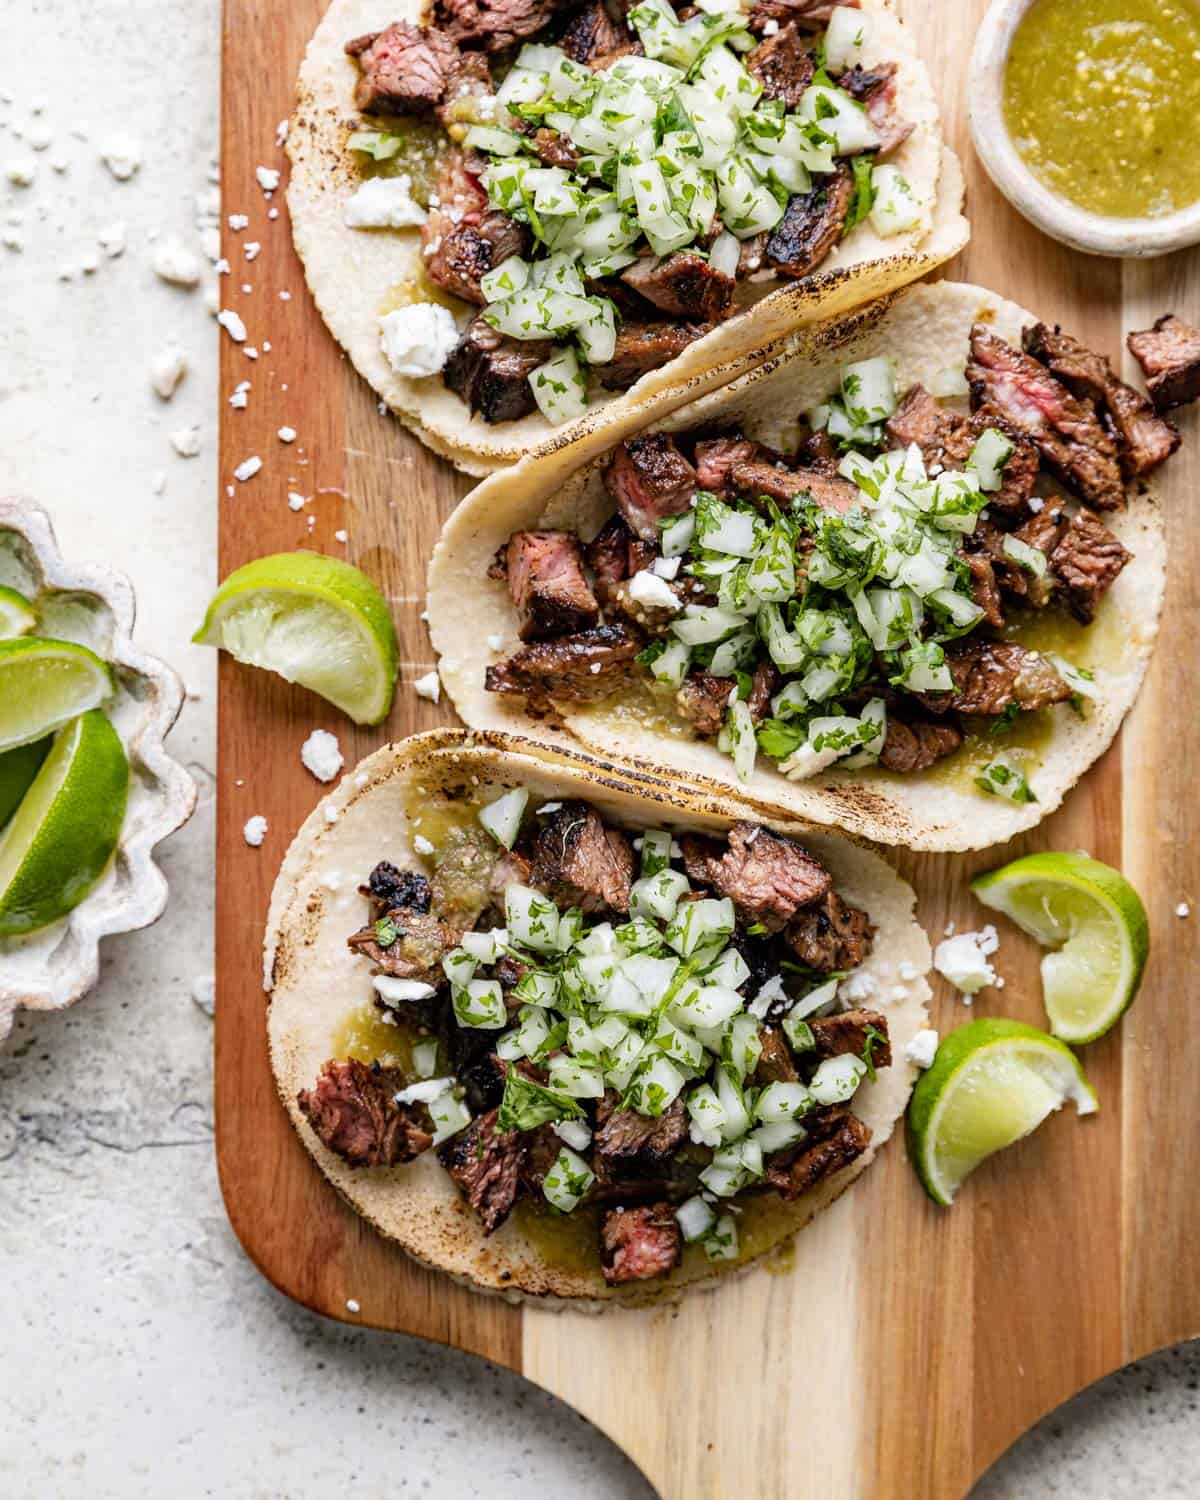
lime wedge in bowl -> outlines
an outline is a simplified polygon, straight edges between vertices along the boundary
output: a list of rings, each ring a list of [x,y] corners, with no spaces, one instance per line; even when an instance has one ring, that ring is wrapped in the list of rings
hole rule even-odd
[[[0,752],[41,738],[109,700],[115,688],[109,667],[88,648],[69,642],[24,636],[9,640],[0,640]]]
[[[52,736],[21,746],[0,754],[0,831],[17,809],[37,774],[52,745]]]
[[[0,938],[36,931],[63,916],[80,903],[99,878],[117,846],[126,809],[130,771],[122,742],[105,715],[94,709],[61,730],[16,813],[0,838]]]
[[[27,634],[32,631],[36,623],[36,614],[30,602],[17,590],[4,586],[0,586],[0,640],[8,639]]]
[[[1008,1019],[990,1018],[970,1022],[949,1035],[939,1046],[933,1065],[919,1078],[908,1107],[907,1134],[910,1158],[926,1191],[938,1204],[949,1206],[963,1180],[987,1157],[1025,1137],[1068,1100],[1073,1101],[1080,1116],[1096,1112],[1099,1104],[1077,1058],[1063,1043],[1033,1027]]]
[[[1092,1041],[1108,1031],[1136,996],[1149,951],[1149,927],[1145,909],[1137,893],[1118,871],[1082,853],[1043,852],[1019,859],[971,881],[972,891],[984,904],[1007,915],[1044,946],[1054,949],[1041,960],[1044,1000],[1053,1035],[1074,1044]]]
[[[235,571],[225,580],[210,604],[203,624],[192,639],[197,643],[219,647],[246,664],[265,668],[324,697],[358,723],[375,724],[385,718],[390,708],[398,665],[398,644],[387,603],[372,581],[356,568],[340,560],[305,552],[292,552],[263,557]]]

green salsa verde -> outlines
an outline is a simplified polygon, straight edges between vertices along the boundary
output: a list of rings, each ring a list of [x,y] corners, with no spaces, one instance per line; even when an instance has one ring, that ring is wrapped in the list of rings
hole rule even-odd
[[[1087,210],[1116,217],[1166,216],[1200,200],[1200,7],[1195,0],[1035,0],[1013,37],[1005,77],[1005,113],[1008,130],[1021,157],[1047,188]]]

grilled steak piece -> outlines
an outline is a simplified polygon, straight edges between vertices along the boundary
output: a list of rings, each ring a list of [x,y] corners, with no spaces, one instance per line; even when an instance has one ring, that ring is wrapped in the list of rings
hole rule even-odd
[[[604,389],[624,390],[636,383],[643,375],[660,368],[679,356],[690,344],[711,331],[710,326],[663,322],[641,322],[625,320],[618,329],[614,357],[609,363],[595,367]]]
[[[697,488],[696,472],[670,436],[660,434],[629,439],[619,444],[604,472],[603,481],[619,512],[636,535],[648,542],[658,542],[660,520],[687,511]]]
[[[1126,346],[1141,366],[1154,406],[1161,411],[1196,400],[1200,393],[1200,330],[1172,314],[1158,318],[1151,329],[1129,333]]]
[[[746,62],[747,70],[762,83],[764,98],[782,100],[787,110],[797,109],[806,90],[812,82],[815,70],[815,59],[796,25],[783,25],[777,33],[765,39],[749,53]]]
[[[825,1178],[849,1165],[867,1150],[873,1133],[856,1115],[848,1114],[832,1134],[821,1140],[802,1146],[790,1160],[771,1162],[765,1173],[766,1182],[788,1200],[792,1200],[815,1187]]]
[[[396,1105],[393,1095],[406,1085],[402,1070],[381,1068],[378,1063],[369,1066],[356,1059],[326,1061],[312,1089],[301,1091],[297,1097],[298,1106],[323,1144],[353,1167],[391,1166],[412,1160],[432,1144],[432,1136],[415,1120],[411,1106]]]
[[[541,161],[546,165],[572,170],[578,165],[578,153],[571,141],[557,131],[547,127],[539,127],[533,134],[534,146]]]
[[[526,1147],[522,1132],[497,1130],[498,1109],[492,1109],[443,1144],[438,1151],[439,1160],[481,1219],[485,1236],[492,1234],[507,1217],[520,1190],[522,1169],[525,1163]]]
[[[807,468],[791,469],[760,460],[749,462],[733,462],[729,477],[733,490],[753,501],[763,494],[787,506],[797,495],[806,494],[821,508],[843,513],[859,502],[859,492],[852,482],[815,465]]]
[[[584,549],[588,564],[595,576],[595,593],[605,608],[620,608],[623,598],[619,585],[649,566],[659,554],[657,546],[637,539],[621,515],[614,514],[597,535]]]
[[[541,704],[555,698],[575,702],[603,701],[637,676],[636,658],[645,640],[627,624],[602,624],[588,631],[550,641],[528,644],[504,661],[486,668],[485,685],[488,691],[521,695]]]
[[[895,63],[885,63],[868,70],[857,64],[835,79],[836,84],[865,106],[869,120],[881,139],[876,154],[881,157],[898,148],[912,133],[914,125],[899,114],[896,99],[896,85],[897,67]]]
[[[997,408],[987,402],[968,418],[942,407],[919,383],[910,388],[886,426],[890,447],[897,448],[917,444],[929,473],[935,474],[944,469],[963,469],[975,442],[990,427],[1001,431],[1014,445],[1014,450],[1003,466],[1001,490],[988,494],[988,505],[1010,514],[1023,510],[1034,487],[1039,467],[1039,454],[1033,443],[1014,428]]]
[[[747,706],[753,723],[757,725],[767,716],[771,698],[779,688],[782,679],[773,662],[768,658],[764,658],[755,669],[752,679],[751,691],[747,700]]]
[[[865,1058],[869,1040],[873,1043],[870,1053],[870,1061],[874,1067],[889,1067],[892,1061],[887,1019],[881,1012],[864,1009],[854,1009],[831,1016],[811,1019],[810,1025],[821,1058],[849,1054]],[[879,1035],[868,1039],[869,1028]]]
[[[844,161],[838,161],[834,174],[806,193],[791,195],[782,219],[768,237],[764,258],[785,275],[799,278],[807,275],[823,261],[842,235],[854,190],[853,173]]]
[[[549,357],[552,347],[548,341],[510,339],[494,329],[480,316],[470,323],[447,361],[443,376],[445,384],[489,424],[516,420],[532,412],[536,405],[529,379],[533,371]]]
[[[574,533],[557,531],[514,532],[507,545],[507,571],[510,594],[521,620],[520,638],[527,641],[574,633],[599,623],[599,606],[585,576],[583,549]]]
[[[528,231],[505,214],[488,208],[487,195],[478,177],[484,166],[480,157],[455,150],[446,158],[439,176],[436,207],[432,207],[426,223],[422,227],[422,251],[425,269],[430,279],[461,298],[481,305],[486,301],[480,286],[481,276],[512,255],[525,253],[529,243]]]
[[[967,562],[975,569],[975,558],[982,558],[990,565],[995,581],[1003,596],[1025,600],[1037,608],[1045,607],[1053,595],[1057,582],[1050,571],[1040,577],[1027,571],[1003,550],[1008,535],[1042,551],[1048,559],[1061,531],[1063,513],[1060,507],[1047,503],[1010,534],[990,519],[979,518],[974,534],[964,539]]]
[[[604,1279],[610,1285],[653,1278],[668,1272],[680,1261],[682,1244],[681,1232],[670,1203],[662,1202],[651,1205],[614,1208],[606,1214],[601,1227],[601,1260]]]
[[[695,466],[699,488],[719,494],[723,493],[729,484],[731,471],[735,464],[778,461],[778,455],[764,445],[739,434],[702,440],[695,444]]]
[[[941,759],[955,752],[963,742],[963,732],[954,725],[921,718],[901,718],[889,710],[884,744],[880,753],[879,764],[884,768],[900,774],[908,774],[924,771]]]
[[[654,1177],[661,1174],[688,1135],[688,1119],[683,1098],[678,1096],[660,1117],[650,1117],[629,1109],[616,1108],[619,1096],[611,1089],[597,1102],[593,1165],[599,1181],[604,1184],[612,1184],[628,1177]]]
[[[356,38],[346,44],[344,51],[358,62],[361,72],[354,89],[355,108],[367,113],[382,111],[405,114],[424,114],[442,103],[461,56],[455,42],[441,32],[402,21],[393,23],[383,30]]]
[[[681,250],[663,257],[643,256],[621,273],[621,279],[650,303],[672,316],[704,322],[720,322],[730,313],[735,289],[735,280],[715,268],[706,257],[690,250]]]
[[[683,717],[690,721],[697,736],[703,739],[716,738],[721,729],[731,693],[736,691],[735,679],[715,676],[697,671],[689,674],[676,694],[676,707]]]
[[[750,13],[749,24],[752,31],[761,32],[767,21],[776,20],[782,26],[792,22],[803,31],[818,32],[826,28],[833,11],[840,5],[846,8],[859,8],[859,0],[757,0]]]
[[[1034,440],[1048,469],[1086,502],[1102,510],[1123,505],[1124,493],[1115,441],[1101,424],[1091,402],[1074,396],[1035,360],[1005,342],[980,324],[971,333],[971,358],[965,371],[976,408],[986,400],[998,408],[1015,428]]]
[[[618,829],[606,827],[597,813],[581,802],[567,802],[551,814],[538,820],[539,826],[533,844],[530,883],[553,899],[560,907],[580,906],[587,914],[608,910],[628,913],[635,858],[628,837]]]
[[[946,647],[945,658],[956,686],[954,692],[924,693],[916,695],[937,714],[952,710],[960,713],[991,716],[1003,714],[1012,704],[1022,711],[1037,711],[1071,697],[1071,689],[1046,659],[1038,653],[1012,643],[969,640],[961,640]]]
[[[412,979],[438,986],[443,982],[441,959],[455,944],[457,935],[436,916],[406,907],[392,907],[384,915],[384,920],[390,922],[395,932],[394,939],[385,946],[379,942],[377,925],[373,923],[352,934],[347,940],[349,948],[368,958],[384,973],[394,977]]]
[[[1132,557],[1116,536],[1098,518],[1082,508],[1067,523],[1050,555],[1050,568],[1067,590],[1068,602],[1073,613],[1087,624],[1093,619],[1097,603]]]
[[[786,931],[785,940],[803,965],[818,972],[827,973],[857,968],[870,953],[876,929],[867,913],[846,903],[831,888],[818,904],[799,913]]]
[[[432,11],[432,24],[457,42],[480,42],[487,52],[501,51],[511,46],[519,39],[532,35],[543,28],[562,0],[434,0]]]
[[[431,892],[428,880],[422,873],[414,871],[400,871],[390,862],[380,861],[371,872],[365,892],[380,905],[380,915],[390,907],[405,907],[419,913],[429,913],[431,901]]]
[[[1182,439],[1174,426],[1157,415],[1150,402],[1116,375],[1108,358],[1095,353],[1059,328],[1037,323],[1023,330],[1022,343],[1025,351],[1045,365],[1076,396],[1087,398],[1106,411],[1120,448],[1122,469],[1126,477],[1141,477],[1155,469],[1173,453]]]
[[[984,610],[983,619],[995,628],[1003,627],[1004,619],[999,588],[992,560],[983,552],[961,553],[967,564],[971,575],[970,581],[972,597],[975,604]]]
[[[627,27],[614,20],[601,0],[592,0],[574,14],[558,44],[567,55],[575,61],[599,70],[608,66],[620,56],[635,50],[640,53],[642,47]]]
[[[818,902],[832,889],[830,874],[798,843],[755,823],[737,822],[729,831],[727,848],[695,836],[686,836],[680,842],[685,851],[685,865],[691,878],[703,871],[702,883],[731,900],[740,919],[748,925],[760,924],[770,933],[782,931],[799,909]]]
[[[489,881],[489,895],[493,906],[500,910],[504,910],[504,893],[510,884],[528,885],[531,872],[531,861],[518,851],[508,851],[497,859]]]
[[[761,1050],[754,1076],[755,1082],[760,1088],[771,1082],[797,1082],[799,1077],[791,1050],[778,1027],[767,1025],[760,1028],[759,1035]]]

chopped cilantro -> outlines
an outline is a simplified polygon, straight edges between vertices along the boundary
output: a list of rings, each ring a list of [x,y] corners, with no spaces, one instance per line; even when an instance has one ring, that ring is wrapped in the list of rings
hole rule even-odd
[[[389,948],[396,940],[399,935],[399,931],[396,925],[388,915],[377,920],[375,924],[375,940],[381,948]]]

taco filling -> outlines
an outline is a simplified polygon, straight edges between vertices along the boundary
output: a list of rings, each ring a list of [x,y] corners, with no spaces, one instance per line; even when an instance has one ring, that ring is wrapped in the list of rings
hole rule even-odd
[[[675,11],[665,0],[564,5],[555,0],[434,0],[421,26],[403,20],[345,44],[359,71],[354,102],[373,127],[351,132],[347,144],[365,175],[344,210],[347,226],[365,231],[421,227],[424,290],[382,315],[379,337],[389,366],[400,377],[437,375],[485,422],[510,422],[538,410],[555,425],[577,418],[600,390],[624,390],[784,280],[808,277],[863,220],[884,238],[917,231],[928,216],[901,170],[885,161],[912,132],[897,99],[897,63],[870,63],[872,18],[856,8],[806,0],[710,0]],[[471,303],[480,310],[460,335],[461,315]]]
[[[375,1007],[407,1036],[404,1067],[343,1057],[328,1060],[297,1102],[319,1140],[354,1168],[387,1169],[433,1149],[490,1236],[522,1197],[559,1216],[594,1217],[603,1277],[612,1285],[662,1276],[679,1262],[684,1245],[695,1243],[713,1262],[739,1258],[738,1218],[749,1195],[792,1201],[863,1155],[872,1132],[852,1111],[856,1091],[892,1063],[886,1016],[863,1006],[874,987],[853,973],[869,955],[876,930],[868,913],[841,899],[826,868],[798,843],[751,822],[738,822],[721,839],[649,828],[634,838],[581,801],[532,801],[520,787],[440,828],[438,843],[418,838],[423,867],[403,870],[381,861],[362,888],[370,919],[347,940],[373,978]]]
[[[1022,802],[1036,800],[1021,765],[1003,749],[1003,735],[1024,718],[1065,701],[1083,715],[1100,690],[1093,674],[1056,652],[1034,650],[1015,639],[1029,620],[1060,615],[1085,625],[1132,556],[1101,516],[1125,505],[1125,484],[1155,470],[1179,445],[1178,431],[1099,357],[1067,334],[1039,323],[1027,326],[1018,349],[980,323],[973,328],[964,376],[942,375],[946,388],[971,394],[969,415],[919,385],[898,393],[890,358],[876,357],[846,365],[824,403],[803,415],[798,446],[789,457],[737,432],[697,430],[630,437],[611,454],[602,477],[614,514],[591,540],[561,530],[517,531],[498,552],[491,576],[506,579],[524,645],[485,671],[488,691],[519,696],[535,713],[604,700],[650,683],[667,714],[731,756],[739,779],[748,780],[761,753],[789,779],[804,780],[835,766],[917,774],[954,754],[982,723],[997,748],[974,777],[980,792]]]

